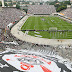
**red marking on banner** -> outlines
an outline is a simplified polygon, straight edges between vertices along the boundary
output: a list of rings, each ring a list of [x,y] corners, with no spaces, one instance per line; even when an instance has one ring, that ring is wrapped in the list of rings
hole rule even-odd
[[[51,61],[46,63],[48,63],[50,66],[51,62]]]
[[[13,56],[16,57],[17,57],[17,55]]]
[[[27,55],[22,55],[25,57],[29,57],[38,58],[37,56]]]
[[[22,57],[17,55],[16,55],[13,57]]]
[[[42,65],[41,65],[40,66],[43,70],[45,72],[53,72],[44,66]]]
[[[39,58],[36,56],[31,56],[34,58]]]
[[[47,61],[42,58],[41,59],[42,61],[47,62]]]
[[[19,63],[23,65],[20,66],[22,70],[31,70],[29,69],[34,67],[35,66],[28,64],[20,62],[22,63]],[[25,69],[24,67],[25,65]]]
[[[6,59],[8,61],[11,59]]]
[[[51,61],[48,62],[42,58],[40,59],[50,65],[51,63]]]
[[[13,57],[28,57],[39,58],[37,56],[27,55],[22,55],[20,56],[16,55]]]

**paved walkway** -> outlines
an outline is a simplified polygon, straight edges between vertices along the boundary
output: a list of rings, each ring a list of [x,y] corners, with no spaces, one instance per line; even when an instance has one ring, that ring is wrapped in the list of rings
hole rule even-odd
[[[27,20],[29,16],[26,16],[18,22],[11,30],[12,35],[13,35],[19,39],[24,41],[33,43],[37,44],[50,45],[56,45],[65,44],[63,45],[68,44],[70,44],[68,45],[72,44],[72,39],[52,39],[40,38],[28,35],[27,35],[21,31],[19,31],[22,26],[26,20]]]

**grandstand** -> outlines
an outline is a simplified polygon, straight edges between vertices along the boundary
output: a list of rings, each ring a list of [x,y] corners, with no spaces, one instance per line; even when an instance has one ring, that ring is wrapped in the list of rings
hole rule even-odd
[[[0,28],[5,28],[8,24],[12,22],[13,23],[16,21],[20,20],[20,18],[25,14],[23,12],[15,8],[0,8]]]
[[[72,19],[72,8],[67,8],[67,9],[62,11],[62,12],[64,15],[65,16],[66,16]]]
[[[15,8],[4,8],[0,7],[0,41],[3,40],[5,40],[4,33],[5,32],[7,32],[5,31],[9,29],[6,27],[10,25],[8,24],[12,24],[13,26],[14,22],[15,24],[17,20],[18,22],[21,18],[22,16],[23,18],[24,14],[22,11]]]
[[[30,5],[28,8],[28,12],[26,13],[31,14],[37,14],[39,15],[44,14],[42,15],[47,14],[45,15],[50,14],[57,12],[56,11],[54,5]]]

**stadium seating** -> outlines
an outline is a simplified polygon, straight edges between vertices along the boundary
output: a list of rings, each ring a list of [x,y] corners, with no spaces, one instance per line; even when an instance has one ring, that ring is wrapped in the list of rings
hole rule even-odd
[[[22,15],[23,17],[24,13],[21,11],[15,8],[2,8],[0,11],[0,28],[5,28],[8,24],[12,22],[12,23],[20,19]]]
[[[30,5],[28,8],[28,12],[26,13],[31,14],[51,14],[56,12],[54,5]]]
[[[70,18],[72,18],[72,8],[69,8],[63,11],[62,12],[64,15]]]

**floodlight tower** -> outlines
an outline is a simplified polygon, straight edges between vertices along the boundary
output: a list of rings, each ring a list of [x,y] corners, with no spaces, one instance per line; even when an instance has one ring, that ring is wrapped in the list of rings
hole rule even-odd
[[[2,7],[4,7],[4,0],[2,0]]]

